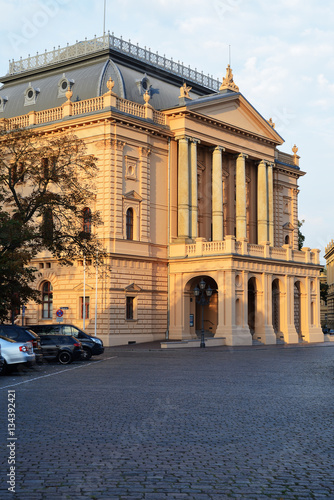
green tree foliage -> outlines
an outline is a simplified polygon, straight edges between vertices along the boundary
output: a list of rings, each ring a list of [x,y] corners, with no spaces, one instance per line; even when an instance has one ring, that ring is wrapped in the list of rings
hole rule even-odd
[[[320,297],[325,303],[327,306],[328,289],[328,284],[326,283],[320,282]]]
[[[304,241],[305,241],[305,237],[302,233],[300,228],[301,228],[305,221],[306,220],[300,220],[302,221],[298,221],[298,248],[300,251],[303,247]]]
[[[98,213],[93,210],[95,203],[95,177],[97,173],[96,158],[87,154],[85,144],[73,134],[46,135],[37,130],[25,129],[8,130],[5,125],[0,130],[0,319],[4,320],[8,311],[30,299],[38,299],[38,294],[32,285],[36,277],[36,271],[30,263],[31,259],[38,256],[39,252],[46,250],[62,264],[72,264],[75,258],[84,256],[94,258],[99,245],[92,229],[101,223]],[[90,207],[89,232],[83,218],[84,209]],[[104,253],[99,248],[99,256]]]

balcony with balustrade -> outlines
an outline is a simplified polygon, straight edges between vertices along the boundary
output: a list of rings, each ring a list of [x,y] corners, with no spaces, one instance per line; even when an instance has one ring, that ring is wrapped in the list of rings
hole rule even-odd
[[[305,247],[300,251],[295,250],[289,245],[284,245],[281,247],[273,247],[267,242],[263,244],[251,244],[246,241],[237,241],[234,236],[226,236],[223,241],[206,241],[202,238],[197,238],[196,242],[187,244],[181,243],[174,243],[170,245],[169,255],[171,259],[196,259],[212,257],[220,257],[229,256],[256,259],[265,259],[267,260],[312,265],[320,265],[319,257],[320,249],[312,249]]]

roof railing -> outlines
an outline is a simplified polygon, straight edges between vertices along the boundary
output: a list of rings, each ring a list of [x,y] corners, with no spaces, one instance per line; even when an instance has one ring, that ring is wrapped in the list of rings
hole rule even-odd
[[[118,38],[108,32],[101,36],[90,40],[78,41],[73,45],[68,45],[62,48],[59,46],[51,51],[42,53],[38,53],[25,59],[20,58],[18,61],[9,61],[9,71],[8,75],[13,75],[73,59],[96,52],[100,50],[111,48],[120,53],[126,54],[138,60],[143,61],[168,72],[181,77],[187,82],[194,82],[214,91],[218,91],[220,86],[221,82],[209,75],[205,75],[201,72],[186,66],[184,64],[165,57],[153,52],[145,47],[143,48],[123,39],[122,37]]]

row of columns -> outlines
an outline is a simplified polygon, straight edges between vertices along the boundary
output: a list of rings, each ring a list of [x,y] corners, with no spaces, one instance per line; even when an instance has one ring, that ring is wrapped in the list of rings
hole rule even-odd
[[[201,141],[186,136],[178,137],[178,238],[195,239],[198,235],[197,225],[198,213],[197,172],[197,145]],[[269,241],[272,247],[274,243],[273,183],[273,163],[262,160],[258,166],[258,184],[257,188],[258,198],[257,202],[258,236],[258,243]],[[222,184],[223,180],[222,157],[225,148],[218,146],[213,148],[212,157],[212,237],[213,241],[222,241],[224,237],[223,230],[223,193]],[[246,190],[246,154],[240,153],[236,161],[236,240],[247,239]]]

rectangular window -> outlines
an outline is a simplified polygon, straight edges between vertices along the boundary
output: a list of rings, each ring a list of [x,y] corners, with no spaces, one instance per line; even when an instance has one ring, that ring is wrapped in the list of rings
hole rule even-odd
[[[126,319],[129,320],[133,320],[134,318],[134,297],[126,297]]]
[[[85,296],[85,319],[89,319],[89,313],[90,297]],[[83,297],[80,297],[80,309],[81,319],[83,319]]]

